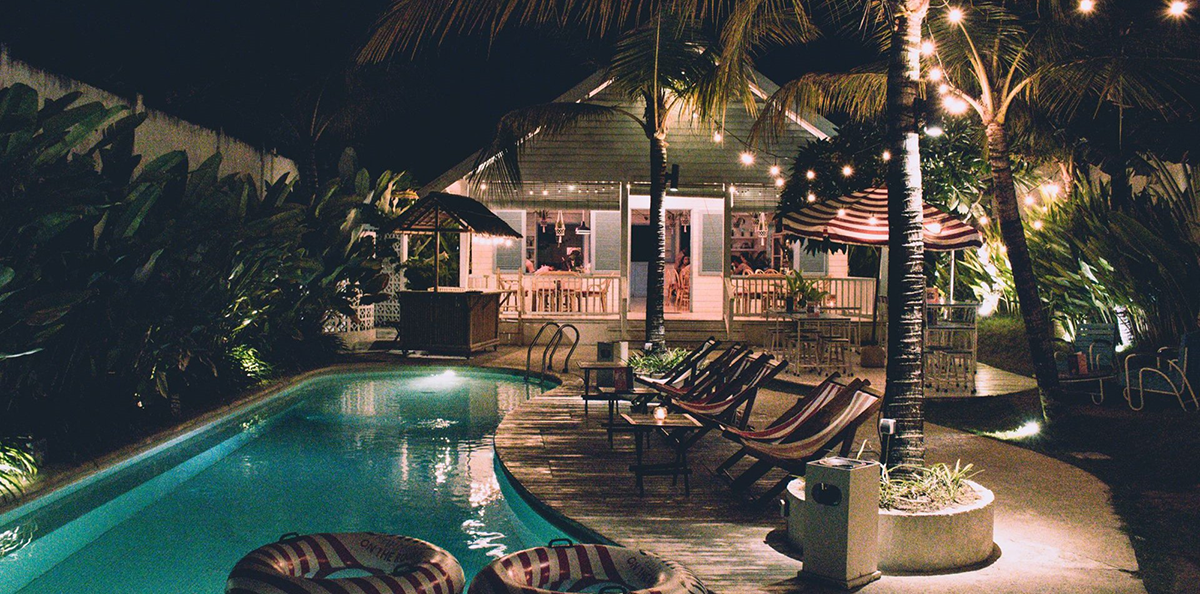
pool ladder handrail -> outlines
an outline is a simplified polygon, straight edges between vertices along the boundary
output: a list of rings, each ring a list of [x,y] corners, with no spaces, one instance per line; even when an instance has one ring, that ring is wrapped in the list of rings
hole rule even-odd
[[[570,359],[578,346],[580,334],[577,328],[572,324],[561,324],[551,321],[542,325],[527,349],[527,357],[525,373],[525,382],[528,383],[531,371],[532,357],[532,352],[539,339],[548,328],[552,327],[556,330],[543,349],[542,362],[540,373],[544,374],[548,369],[553,371],[553,360],[568,328],[574,332],[571,346],[564,361],[562,370],[564,373],[568,372]]]

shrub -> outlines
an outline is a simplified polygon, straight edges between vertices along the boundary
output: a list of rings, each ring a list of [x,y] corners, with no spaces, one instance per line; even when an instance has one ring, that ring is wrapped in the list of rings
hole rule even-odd
[[[646,374],[660,373],[668,371],[683,361],[689,353],[687,349],[670,348],[647,353],[640,351],[631,355],[626,362],[639,373]]]
[[[925,467],[906,467],[903,475],[895,476],[895,468],[890,472],[885,466],[881,476],[880,509],[920,512],[931,512],[957,505],[969,503],[978,497],[966,481],[978,472],[973,472],[971,463],[963,466],[958,461],[953,468],[943,463]]]

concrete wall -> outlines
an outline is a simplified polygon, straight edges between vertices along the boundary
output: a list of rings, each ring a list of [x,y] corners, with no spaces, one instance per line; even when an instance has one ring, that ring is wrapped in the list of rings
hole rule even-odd
[[[144,107],[140,95],[132,98],[123,97],[78,81],[42,70],[11,57],[5,47],[0,44],[0,87],[23,83],[38,91],[42,98],[57,98],[68,93],[77,91],[81,93],[80,103],[98,101],[108,106],[125,105],[146,114],[147,118],[136,131],[134,151],[143,156],[143,164],[171,151],[184,150],[188,153],[190,167],[194,168],[218,150],[223,154],[222,174],[241,173],[250,174],[261,187],[263,180],[273,181],[288,172],[294,180],[298,171],[293,161],[226,135],[222,131],[205,128],[162,112]]]

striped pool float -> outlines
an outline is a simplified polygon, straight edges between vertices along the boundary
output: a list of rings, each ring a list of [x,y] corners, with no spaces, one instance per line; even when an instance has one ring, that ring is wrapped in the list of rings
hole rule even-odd
[[[460,594],[465,586],[465,576],[458,561],[445,550],[430,543],[409,537],[369,533],[320,533],[303,536],[289,534],[279,541],[256,549],[241,559],[229,575],[225,592],[231,594]],[[331,574],[346,569],[355,569],[370,572],[370,576],[359,577],[329,578]]]
[[[561,592],[602,592],[640,594],[707,594],[708,590],[690,571],[680,565],[643,551],[600,545],[566,545],[533,548],[508,555],[489,564],[473,580],[469,594],[547,594]]]

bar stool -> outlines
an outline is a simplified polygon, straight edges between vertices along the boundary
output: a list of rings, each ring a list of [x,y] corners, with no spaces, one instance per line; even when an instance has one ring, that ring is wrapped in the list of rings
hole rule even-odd
[[[851,371],[851,363],[850,356],[853,346],[850,336],[851,331],[849,318],[842,320],[831,320],[824,328],[824,332],[821,337],[822,349],[826,364],[831,371],[839,371],[847,376]]]

